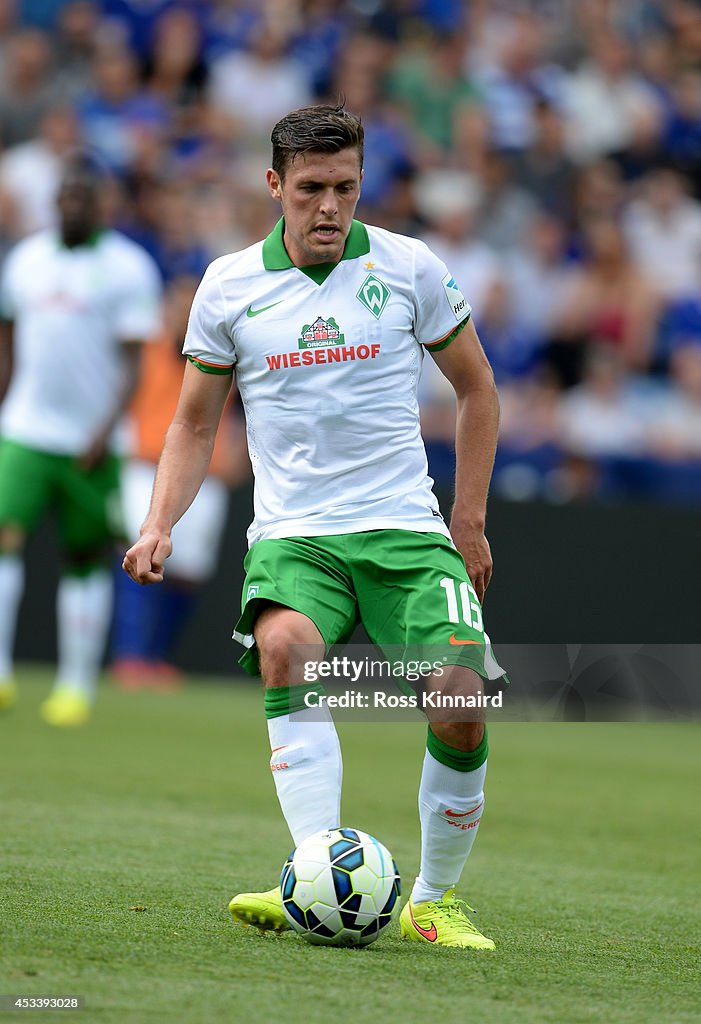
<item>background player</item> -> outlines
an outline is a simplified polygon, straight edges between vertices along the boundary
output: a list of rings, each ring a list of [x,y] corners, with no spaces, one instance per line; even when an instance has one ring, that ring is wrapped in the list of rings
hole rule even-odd
[[[446,267],[423,243],[353,221],[362,178],[363,130],[358,119],[341,108],[315,107],[292,112],[274,127],[272,168],[266,173],[270,194],[282,204],[283,218],[264,242],[212,263],[194,301],[185,347],[189,359],[178,409],[167,435],[150,508],[139,542],[126,553],[124,568],[138,583],[160,582],[171,545],[170,532],[202,483],[233,370],[246,411],[249,446],[256,480],[255,517],[250,529],[242,614],[234,634],[247,648],[241,664],[262,674],[277,793],[295,844],[315,831],[339,825],[342,764],[333,720],[314,721],[290,672],[290,644],[326,645],[348,638],[359,618],[377,644],[454,644],[471,666],[454,670],[463,691],[478,689],[480,676],[499,674],[484,634],[479,604],[493,567],[484,531],[486,497],[496,445],[498,403],[491,371],[470,320],[470,309]],[[475,837],[484,802],[483,789],[488,748],[483,721],[430,724],[419,796],[422,835],[421,870],[401,920],[404,937],[441,945],[490,950],[495,944],[477,930],[453,892]],[[416,387],[424,345],[456,390],[458,406],[456,498],[449,533],[432,493],[419,426]],[[279,890],[236,896],[229,905],[234,917],[267,928],[286,928]],[[462,619],[453,611],[449,589],[465,595]]]
[[[229,489],[244,480],[250,471],[241,420],[229,406],[222,417],[207,476],[195,500],[174,530],[174,549],[167,580],[162,587],[140,587],[120,571],[116,581],[111,675],[125,690],[146,687],[169,689],[178,684],[181,673],[172,662],[173,649],[193,609],[201,588],[216,571],[222,535],[229,506]],[[192,267],[188,273],[177,272],[168,283],[164,299],[164,331],[144,348],[139,385],[130,408],[130,457],[125,460],[122,476],[123,504],[127,538],[134,543],[147,511],[165,434],[175,412],[185,364],[182,348],[192,301],[204,268]]]
[[[79,155],[66,167],[58,197],[60,229],[41,232],[19,243],[7,258],[2,276],[3,363],[0,464],[0,706],[9,706],[17,697],[12,675],[12,651],[17,612],[23,589],[24,573],[22,555],[26,540],[49,508],[55,512],[66,564],[57,592],[58,669],[52,694],[42,706],[42,715],[51,725],[81,725],[89,716],[111,614],[112,586],[105,560],[107,542],[123,534],[119,520],[119,465],[114,434],[137,381],[141,341],[154,333],[159,321],[160,278],[156,266],[142,248],[115,231],[102,231],[98,198],[102,176],[90,160]]]

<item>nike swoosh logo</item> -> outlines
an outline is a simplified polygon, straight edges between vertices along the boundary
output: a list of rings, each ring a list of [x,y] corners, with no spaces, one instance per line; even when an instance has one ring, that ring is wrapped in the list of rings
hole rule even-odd
[[[461,640],[456,638],[454,633],[449,639],[449,643],[452,645],[482,645],[482,641],[472,640]]]
[[[284,749],[288,746],[286,745],[282,745],[271,750],[271,755],[280,750]]]
[[[481,808],[483,804],[483,801],[471,809],[465,812],[455,812],[450,809],[446,809],[444,813],[448,816],[454,818],[459,818],[467,816],[475,812]]]
[[[278,301],[256,310],[255,310],[249,305],[246,311],[246,314],[249,318],[257,316],[262,313],[279,304],[284,300],[278,300]]]
[[[412,923],[416,930],[425,938],[430,942],[435,942],[437,938],[437,930],[435,924],[431,922],[431,928],[427,930],[418,925],[414,917],[410,902],[409,907],[409,912]]]

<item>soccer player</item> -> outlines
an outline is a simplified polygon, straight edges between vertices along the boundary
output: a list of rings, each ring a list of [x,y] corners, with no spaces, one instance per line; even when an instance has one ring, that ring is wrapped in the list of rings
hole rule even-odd
[[[339,107],[316,106],[291,112],[274,126],[268,187],[282,208],[282,218],[265,241],[213,261],[195,297],[184,348],[188,359],[179,405],[166,438],[150,508],[139,540],[125,555],[124,568],[138,583],[160,583],[171,547],[170,533],[204,478],[220,413],[234,373],[245,411],[256,486],[240,618],[234,634],[247,647],[241,662],[249,672],[262,674],[275,786],[295,844],[319,830],[339,827],[342,762],[334,721],[305,706],[300,679],[290,678],[290,644],[311,644],[319,650],[348,637],[359,619],[377,645],[454,644],[464,666],[457,668],[464,692],[475,692],[496,667],[484,635],[479,604],[492,572],[492,559],[484,531],[486,498],[497,436],[498,404],[492,373],[470,319],[470,308],[445,265],[421,242],[353,220],[362,180],[363,132],[359,118]],[[419,793],[422,838],[420,872],[400,919],[403,937],[436,945],[492,950],[494,943],[479,932],[454,891],[473,843],[482,811],[488,747],[484,721],[430,723]],[[430,352],[458,395],[456,498],[448,530],[432,492],[420,430],[416,388],[425,349]],[[266,929],[286,929],[279,889],[235,896],[229,906],[235,919]]]
[[[0,707],[9,707],[17,698],[12,661],[16,617],[24,580],[22,552],[27,539],[49,508],[55,512],[66,564],[57,593],[58,669],[53,690],[41,709],[45,721],[56,726],[79,726],[89,717],[111,612],[111,578],[105,561],[109,542],[124,534],[115,515],[119,507],[119,461],[115,451],[115,430],[135,386],[141,341],[154,333],[159,323],[160,279],[156,266],[144,250],[117,232],[101,230],[99,200],[102,179],[98,168],[85,156],[77,155],[68,163],[58,194],[59,228],[30,236],[15,247],[4,265],[1,285],[2,341],[0,364],[6,369],[0,382],[0,516]]]

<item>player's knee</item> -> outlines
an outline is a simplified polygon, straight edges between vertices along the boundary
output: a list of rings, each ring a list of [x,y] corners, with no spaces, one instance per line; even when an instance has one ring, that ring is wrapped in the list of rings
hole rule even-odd
[[[484,738],[485,728],[483,721],[447,721],[437,722],[431,720],[431,728],[435,735],[444,743],[449,746],[466,753],[474,752],[480,746]],[[441,713],[445,716],[445,712]]]
[[[261,670],[264,682],[268,686],[284,686],[290,684],[290,665],[293,658],[293,652],[290,648],[297,642],[305,642],[295,638],[295,634],[286,629],[283,623],[265,630],[257,641],[260,654]]]
[[[26,541],[26,531],[20,526],[13,524],[0,525],[0,554],[17,554],[23,551]]]
[[[260,656],[261,672],[265,686],[285,686],[295,681],[290,678],[290,665],[295,663],[294,654],[295,645],[313,645],[323,653],[323,641],[316,627],[307,617],[288,609],[278,608],[265,610],[260,616],[254,628],[254,633]]]

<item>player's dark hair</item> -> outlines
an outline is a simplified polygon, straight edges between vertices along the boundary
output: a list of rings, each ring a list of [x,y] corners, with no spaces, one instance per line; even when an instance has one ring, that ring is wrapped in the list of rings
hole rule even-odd
[[[78,183],[91,188],[97,190],[108,182],[110,178],[109,169],[101,159],[91,152],[80,149],[74,149],[66,157],[61,178],[61,185]]]
[[[271,134],[272,150],[272,167],[282,181],[288,165],[300,154],[315,153],[335,153],[348,148],[354,148],[358,150],[360,164],[362,168],[364,149],[364,130],[359,117],[345,109],[343,103],[336,106],[320,105],[301,108],[289,113],[276,124]]]

